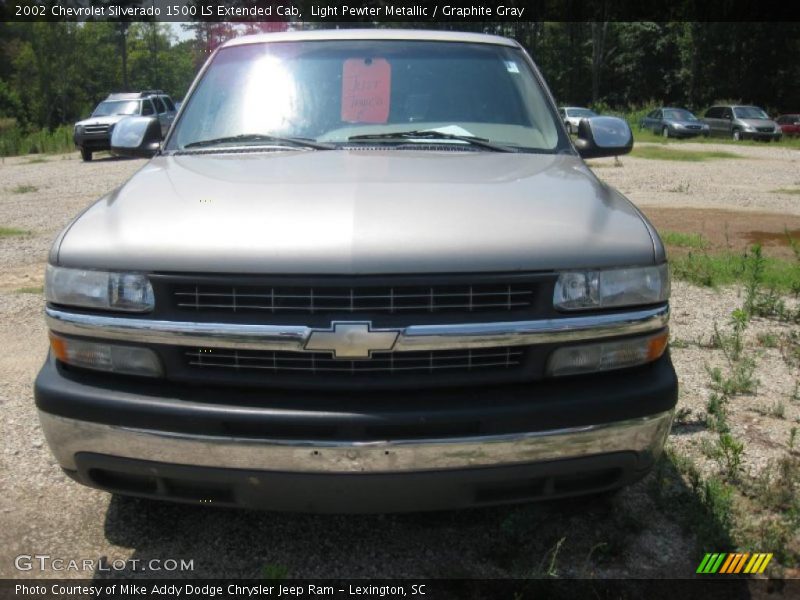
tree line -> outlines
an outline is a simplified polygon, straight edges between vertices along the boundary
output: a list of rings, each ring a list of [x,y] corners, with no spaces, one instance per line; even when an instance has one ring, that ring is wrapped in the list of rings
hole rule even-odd
[[[733,100],[760,105],[772,112],[800,112],[800,23],[614,22],[467,22],[422,24],[379,24],[393,27],[406,26],[475,31],[514,37],[529,51],[541,69],[559,103],[625,110],[655,101],[699,110],[718,100]],[[169,25],[155,22],[17,23],[0,23],[0,122],[12,122],[25,129],[54,128],[87,116],[96,104],[112,91],[159,88],[180,100],[209,53],[224,40],[246,33],[291,28],[353,27],[354,23],[189,23],[181,26],[187,33],[181,41]]]

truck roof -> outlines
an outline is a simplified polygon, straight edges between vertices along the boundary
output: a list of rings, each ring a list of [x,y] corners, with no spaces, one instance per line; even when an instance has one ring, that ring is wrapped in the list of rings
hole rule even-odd
[[[342,29],[340,30],[319,30],[279,32],[242,36],[225,42],[221,47],[226,47],[260,43],[275,42],[323,40],[396,40],[461,42],[491,44],[518,47],[518,43],[511,39],[499,36],[466,32],[404,29]]]

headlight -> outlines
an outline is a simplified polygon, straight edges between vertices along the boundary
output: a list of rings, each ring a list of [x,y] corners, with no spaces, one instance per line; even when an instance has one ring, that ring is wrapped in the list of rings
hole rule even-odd
[[[133,312],[145,312],[154,309],[154,297],[152,287],[146,276],[135,273],[124,273],[62,268],[48,265],[46,270],[45,291],[46,300],[50,303],[64,305],[105,310]]]
[[[580,310],[663,303],[669,298],[670,286],[667,263],[661,265],[648,267],[636,267],[608,270],[593,270],[564,272],[560,274],[555,286],[553,302],[556,309],[569,310]]]
[[[747,124],[743,124],[743,129],[746,131],[755,131],[755,127],[751,125]]]
[[[58,360],[66,364],[88,369],[132,375],[158,377],[163,374],[161,363],[155,352],[147,348],[65,338],[51,333],[50,338],[52,352]]]
[[[81,125],[76,125],[74,128],[74,132],[77,133],[82,133],[83,131],[83,126]]]

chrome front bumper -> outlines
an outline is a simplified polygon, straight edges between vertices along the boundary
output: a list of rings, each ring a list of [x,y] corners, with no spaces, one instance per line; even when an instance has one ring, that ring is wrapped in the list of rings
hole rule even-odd
[[[190,435],[113,426],[65,418],[40,411],[39,416],[45,436],[60,465],[67,470],[76,470],[75,455],[83,452],[155,462],[220,468],[309,473],[401,473],[523,464],[620,452],[633,452],[650,462],[659,456],[674,416],[671,410],[650,416],[605,424],[522,433],[454,438],[359,442],[338,442],[237,438]]]

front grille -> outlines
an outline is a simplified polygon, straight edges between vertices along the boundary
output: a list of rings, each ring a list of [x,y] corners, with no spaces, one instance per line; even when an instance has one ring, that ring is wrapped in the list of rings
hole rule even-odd
[[[194,369],[278,373],[301,373],[313,375],[338,374],[346,376],[361,374],[388,374],[449,372],[464,372],[494,369],[510,369],[521,365],[524,349],[520,347],[498,347],[492,348],[420,352],[376,352],[368,359],[349,360],[335,359],[323,352],[258,351],[194,348],[183,353],[187,364]]]
[[[758,126],[757,131],[767,133],[773,132],[775,128],[771,127],[759,127]]]
[[[294,314],[337,313],[341,314],[374,313],[398,314],[494,311],[498,312],[530,309],[534,301],[534,292],[531,284],[492,284],[469,285],[342,287],[293,287],[194,285],[176,285],[172,293],[175,305],[179,310],[269,314]]]
[[[90,134],[103,134],[109,132],[110,126],[106,124],[99,124],[97,125],[88,125],[84,127],[85,133]]]
[[[701,129],[701,126],[697,125],[687,125],[686,128],[688,129],[697,130]]]

